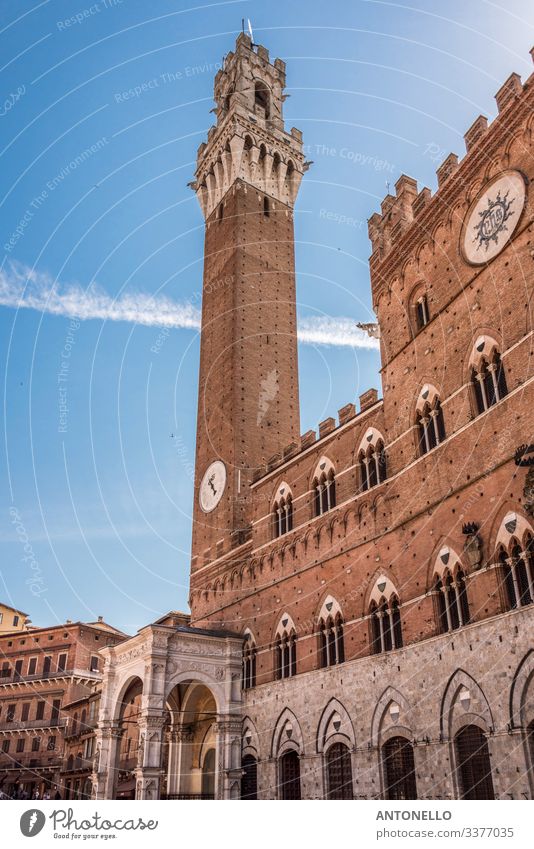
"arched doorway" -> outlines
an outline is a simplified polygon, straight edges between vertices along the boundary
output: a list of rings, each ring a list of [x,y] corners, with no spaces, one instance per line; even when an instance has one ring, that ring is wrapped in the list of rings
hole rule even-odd
[[[327,799],[353,799],[352,771],[351,758],[349,749],[345,744],[339,742],[332,745],[327,751],[326,758]]]
[[[115,773],[113,799],[134,799],[136,786],[135,773],[138,763],[140,746],[139,723],[143,685],[141,679],[136,678],[131,681],[120,702],[118,719],[120,732],[120,738],[118,746]]]
[[[280,775],[280,780],[279,784],[280,790],[280,798],[284,800],[301,800],[300,761],[298,752],[291,750],[282,755],[279,763]]]
[[[246,755],[242,760],[242,764],[243,774],[241,782],[241,799],[246,800],[257,800],[257,762],[255,757],[251,755]]]
[[[166,771],[166,799],[185,799],[214,798],[217,794],[217,763],[216,752],[217,734],[216,730],[217,714],[217,705],[213,694],[208,686],[200,682],[188,680],[174,687],[166,701],[166,706],[169,713],[169,722],[164,760]]]
[[[210,748],[206,753],[203,764],[202,773],[202,797],[205,799],[214,799],[215,795],[215,748]]]
[[[400,736],[394,736],[383,745],[383,755],[386,798],[390,800],[417,800],[416,780],[413,747],[409,740]]]
[[[459,778],[460,792],[460,798],[470,800],[490,800],[495,798],[491,770],[491,765],[486,737],[480,728],[474,725],[467,725],[458,732],[455,739]]]

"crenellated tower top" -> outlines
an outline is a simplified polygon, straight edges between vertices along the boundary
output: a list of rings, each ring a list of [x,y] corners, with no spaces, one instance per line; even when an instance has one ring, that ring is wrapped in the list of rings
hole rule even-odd
[[[283,114],[285,79],[285,63],[280,59],[270,62],[268,49],[260,45],[254,47],[249,36],[242,33],[237,38],[235,52],[230,52],[224,59],[223,67],[215,77],[214,92],[216,123],[208,132],[208,140],[198,148],[195,180],[191,185],[196,193],[205,218],[209,218],[235,180],[241,180],[288,206],[293,207],[303,174],[309,166],[302,151],[302,133],[294,127],[288,134],[284,129]]]

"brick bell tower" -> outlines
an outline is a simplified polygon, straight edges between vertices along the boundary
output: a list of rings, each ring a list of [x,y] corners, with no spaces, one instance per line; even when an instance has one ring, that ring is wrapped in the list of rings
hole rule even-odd
[[[285,63],[277,58],[272,65],[266,48],[253,45],[247,34],[238,35],[235,52],[229,52],[215,78],[214,91],[216,123],[198,150],[194,188],[205,219],[205,242],[192,553],[192,572],[246,540],[250,524],[249,486],[254,470],[300,436],[297,354],[293,208],[302,176],[308,165],[304,160],[301,131],[285,132],[282,114],[285,82]]]

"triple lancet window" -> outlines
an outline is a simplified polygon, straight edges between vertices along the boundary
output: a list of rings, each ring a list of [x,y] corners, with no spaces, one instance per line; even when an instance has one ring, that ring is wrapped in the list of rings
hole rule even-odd
[[[333,509],[336,505],[336,489],[335,472],[332,463],[326,458],[321,458],[314,474],[313,484],[314,496],[314,511],[316,516],[320,516]]]
[[[362,440],[359,450],[358,455],[360,470],[360,487],[361,491],[366,491],[381,483],[386,480],[387,474],[387,462],[384,441],[380,433],[371,427]]]
[[[419,454],[423,455],[431,451],[446,438],[444,419],[439,396],[436,389],[429,385],[425,385],[421,391],[416,406],[416,420],[418,431]]]
[[[471,379],[475,400],[477,413],[481,414],[503,399],[508,394],[505,372],[496,343],[488,337],[479,337],[476,343],[471,358]]]

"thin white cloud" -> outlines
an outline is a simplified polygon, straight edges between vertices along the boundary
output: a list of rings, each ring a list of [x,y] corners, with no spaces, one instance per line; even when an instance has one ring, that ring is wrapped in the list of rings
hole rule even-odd
[[[16,309],[30,309],[45,313],[84,320],[95,319],[126,322],[149,326],[172,328],[199,329],[201,318],[200,308],[190,303],[176,301],[164,295],[152,295],[140,292],[129,292],[113,298],[94,283],[85,288],[78,284],[60,284],[47,274],[40,271],[33,270],[20,263],[13,262],[0,271],[0,305]],[[346,317],[308,316],[300,319],[298,326],[298,337],[300,342],[306,344],[372,349],[378,348],[378,341],[357,328],[354,320]]]
[[[376,349],[380,346],[377,339],[369,337],[367,333],[357,327],[354,319],[343,317],[314,316],[300,318],[298,325],[298,338],[301,343],[318,345],[351,347],[352,348]]]

